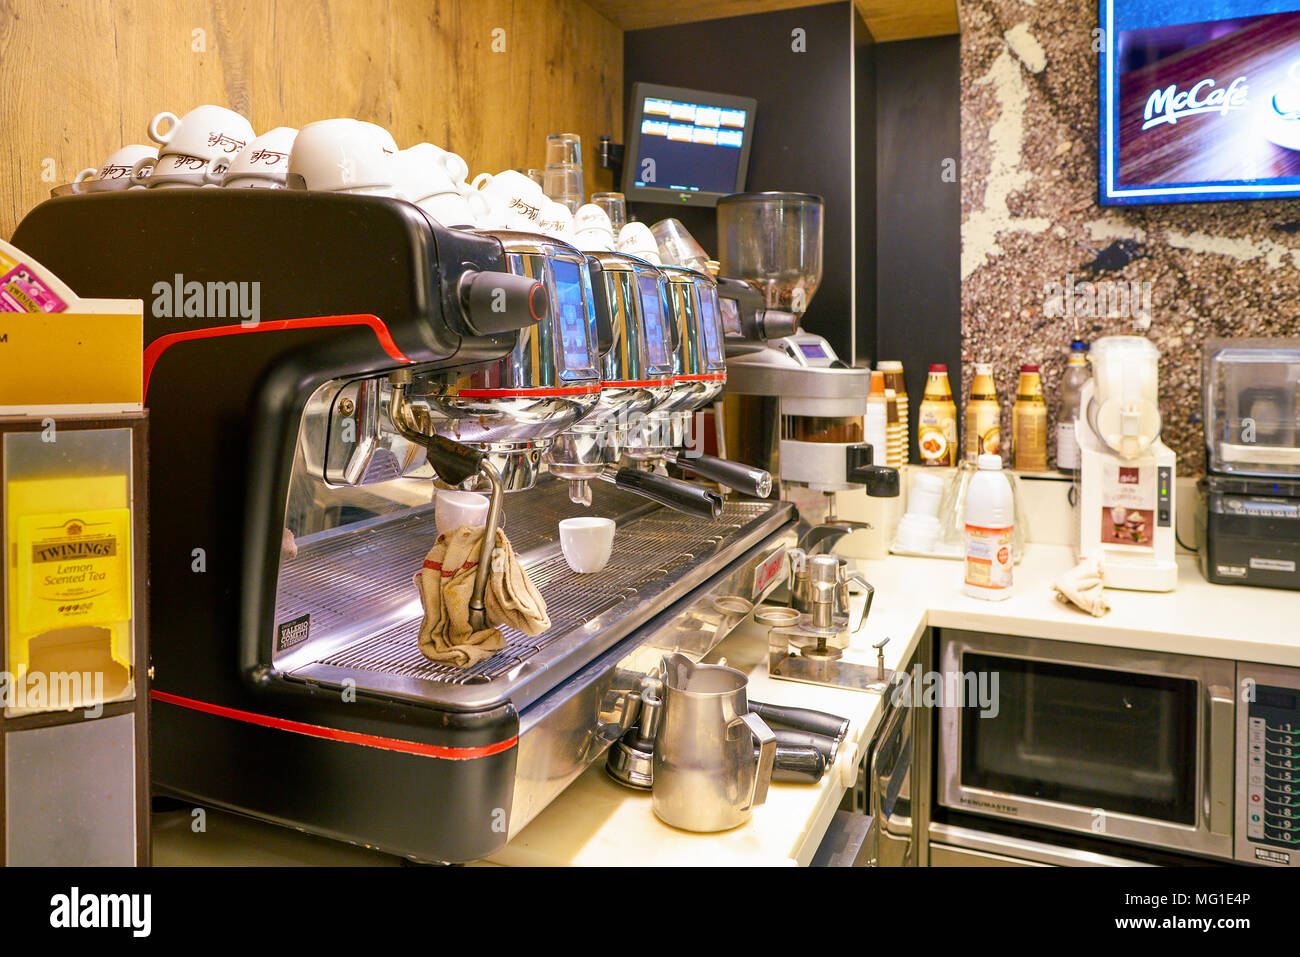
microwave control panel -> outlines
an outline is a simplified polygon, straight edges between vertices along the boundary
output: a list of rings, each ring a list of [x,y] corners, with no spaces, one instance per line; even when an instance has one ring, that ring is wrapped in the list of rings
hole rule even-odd
[[[1300,670],[1243,664],[1239,666],[1237,716],[1237,806],[1236,855],[1239,860],[1274,866],[1300,866]]]

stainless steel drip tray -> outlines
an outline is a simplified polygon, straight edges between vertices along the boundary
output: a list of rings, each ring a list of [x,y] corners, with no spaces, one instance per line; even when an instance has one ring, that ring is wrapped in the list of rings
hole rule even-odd
[[[718,522],[709,522],[648,503],[642,498],[603,485],[591,510],[569,503],[566,483],[544,478],[535,489],[506,497],[506,530],[530,576],[546,600],[552,627],[537,638],[503,627],[507,647],[473,667],[462,669],[429,662],[418,649],[417,636],[422,610],[411,579],[433,540],[432,515],[410,515],[339,535],[320,536],[306,544],[282,577],[277,604],[279,624],[311,614],[310,639],[275,661],[277,668],[294,678],[332,686],[354,681],[356,689],[458,711],[484,710],[507,702],[522,709],[793,519],[793,507],[783,502],[728,501]],[[573,574],[559,552],[557,525],[560,518],[594,514],[614,518],[618,525],[611,562],[601,573]]]

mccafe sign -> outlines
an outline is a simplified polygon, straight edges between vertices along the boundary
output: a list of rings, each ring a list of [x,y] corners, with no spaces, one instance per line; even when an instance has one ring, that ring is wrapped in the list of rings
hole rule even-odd
[[[1227,86],[1219,86],[1213,78],[1207,77],[1200,80],[1189,88],[1180,90],[1176,83],[1150,93],[1145,104],[1143,130],[1165,123],[1174,124],[1180,119],[1197,114],[1216,113],[1226,114],[1230,111],[1244,109],[1248,104],[1249,87],[1245,76],[1238,76]]]

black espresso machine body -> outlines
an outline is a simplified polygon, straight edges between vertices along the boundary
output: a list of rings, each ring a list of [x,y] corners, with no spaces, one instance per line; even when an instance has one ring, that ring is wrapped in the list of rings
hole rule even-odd
[[[150,614],[153,630],[154,788],[288,822],[311,821],[320,833],[414,853],[435,846],[448,861],[474,858],[495,844],[492,813],[509,800],[519,716],[509,706],[481,712],[436,712],[291,681],[265,667],[272,616],[291,457],[305,399],[326,380],[416,364],[427,369],[494,359],[509,349],[510,337],[474,336],[458,302],[458,279],[467,272],[505,270],[500,243],[474,234],[435,228],[415,206],[382,198],[253,190],[168,190],[54,198],[29,212],[12,239],[82,296],[144,299],[145,401],[150,411]],[[384,804],[439,794],[440,813],[412,817],[387,834]],[[256,325],[232,306],[229,282],[245,306],[257,305]],[[207,289],[218,289],[224,308],[209,316]],[[203,295],[186,312],[187,288]],[[412,832],[421,820],[429,833]]]
[[[466,672],[427,662],[415,646],[420,610],[411,575],[434,540],[431,473],[398,443],[368,461],[386,463],[396,477],[339,485],[312,462],[311,437],[337,425],[344,401],[382,417],[382,382],[391,371],[411,367],[419,377],[494,367],[537,313],[528,277],[512,274],[499,238],[440,227],[412,205],[384,198],[289,191],[197,189],[96,194],[49,200],[27,214],[12,241],[83,295],[144,300],[146,404],[150,411],[150,598],[154,790],[418,860],[469,861],[496,851],[628,729],[640,680],[668,649],[702,657],[777,583],[796,517],[787,502],[729,502],[714,523],[700,523],[613,487],[602,492],[592,511],[617,519],[620,544],[603,578],[571,575],[560,554],[555,521],[573,513],[561,481],[508,495],[506,532],[547,601],[554,627],[538,639],[508,634],[507,649]],[[402,503],[360,519],[350,513],[379,489]],[[299,515],[329,511],[329,527],[291,528]],[[499,286],[508,293],[506,311],[475,312]]]

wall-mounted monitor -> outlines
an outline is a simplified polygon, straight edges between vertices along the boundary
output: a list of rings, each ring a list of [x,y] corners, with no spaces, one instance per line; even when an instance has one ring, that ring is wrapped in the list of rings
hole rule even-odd
[[[1300,196],[1300,0],[1100,0],[1100,200],[1103,205],[1140,204]]]
[[[651,202],[679,205],[714,206],[720,197],[744,191],[755,117],[756,99],[645,83],[634,83],[629,109],[622,189],[629,201]]]

